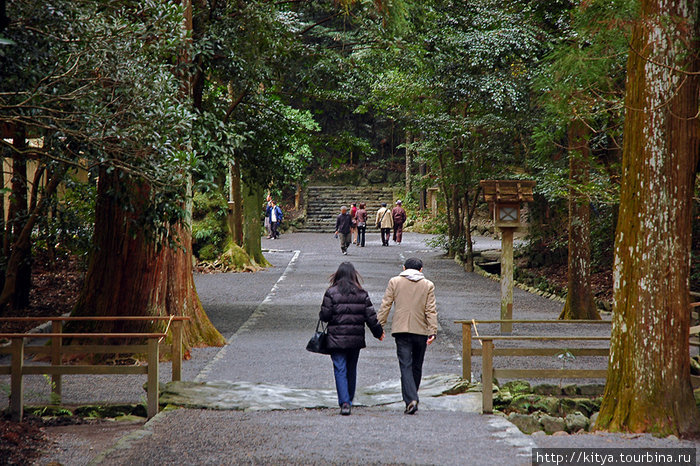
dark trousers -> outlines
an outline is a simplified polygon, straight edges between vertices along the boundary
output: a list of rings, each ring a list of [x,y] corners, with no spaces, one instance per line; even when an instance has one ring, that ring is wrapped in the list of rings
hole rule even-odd
[[[391,234],[391,228],[381,228],[381,235],[382,243],[385,247],[389,245],[389,241]]]
[[[357,376],[357,365],[359,357],[360,349],[336,351],[331,353],[331,358],[333,362],[335,382],[338,397],[339,407],[346,403],[351,404],[354,398]]]
[[[418,401],[418,391],[422,376],[422,367],[427,344],[427,336],[409,333],[399,333],[393,335],[395,339],[401,375],[402,397],[407,406],[412,401]]]
[[[271,237],[273,238],[277,238],[279,237],[278,228],[279,222],[272,222],[270,223],[271,233]]]
[[[351,232],[345,233],[339,233],[341,251],[346,252],[349,245],[351,244],[352,240]]]
[[[366,246],[365,245],[366,226],[358,226],[357,229],[358,233],[357,244],[362,247]]]
[[[401,243],[402,239],[402,234],[403,224],[395,224],[393,228],[393,238],[394,242]]]

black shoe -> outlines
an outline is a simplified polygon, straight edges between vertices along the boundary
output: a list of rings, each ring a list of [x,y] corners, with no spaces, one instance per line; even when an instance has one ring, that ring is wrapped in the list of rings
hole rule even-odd
[[[347,403],[343,403],[341,406],[340,413],[342,415],[350,415],[351,413],[351,405]]]
[[[412,415],[416,413],[418,409],[418,401],[413,400],[406,407],[404,414]]]

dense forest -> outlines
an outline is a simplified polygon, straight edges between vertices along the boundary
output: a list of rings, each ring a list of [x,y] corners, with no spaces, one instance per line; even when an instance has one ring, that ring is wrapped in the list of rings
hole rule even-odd
[[[393,185],[419,217],[426,188],[439,187],[442,208],[437,219],[423,224],[424,231],[436,233],[448,256],[462,259],[468,272],[474,269],[471,241],[477,215],[487,209],[480,199],[481,179],[531,179],[537,181],[535,202],[529,206],[529,236],[519,264],[525,269],[559,264],[567,272],[563,318],[598,318],[592,276],[602,273],[620,319],[634,319],[629,303],[688,314],[688,288],[700,291],[700,202],[697,153],[698,31],[696,2],[686,1],[676,9],[654,1],[484,0],[296,0],[275,2],[260,0],[0,0],[0,152],[4,167],[0,259],[0,315],[20,315],[32,307],[32,272],[76,266],[82,288],[72,310],[75,315],[184,314],[196,317],[186,332],[187,346],[224,343],[200,306],[192,276],[192,257],[227,262],[232,269],[255,270],[268,264],[261,250],[261,207],[268,192],[292,208],[308,183],[362,183],[368,172],[381,173],[375,182]],[[624,426],[626,416],[605,406],[600,425]],[[661,431],[687,431],[687,421],[672,424],[635,421]],[[659,282],[641,293],[625,290],[634,275],[635,283]],[[672,296],[685,295],[678,302],[654,301],[659,289]],[[654,262],[679,274],[665,279],[661,270],[644,268]],[[120,331],[117,323],[104,322],[105,331]],[[618,349],[634,344],[620,336]],[[679,328],[687,334],[687,314]]]

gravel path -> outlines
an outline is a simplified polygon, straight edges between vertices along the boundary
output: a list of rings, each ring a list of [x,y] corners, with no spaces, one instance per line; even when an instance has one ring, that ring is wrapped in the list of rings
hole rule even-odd
[[[365,279],[364,285],[376,307],[380,302],[388,279],[399,272],[406,257],[417,256],[424,259],[426,276],[436,283],[440,330],[438,340],[427,350],[424,375],[461,373],[461,327],[452,322],[464,318],[495,319],[499,316],[500,284],[477,274],[466,274],[460,266],[425,245],[426,235],[406,234],[403,244],[382,248],[377,234],[371,234],[366,248],[350,247],[348,256],[341,255],[337,240],[327,234],[300,233],[284,235],[278,240],[262,240],[273,268],[254,274],[214,274],[196,276],[198,291],[208,315],[229,342],[224,348],[193,349],[192,359],[183,364],[183,380],[265,383],[294,388],[333,389],[332,365],[328,357],[305,352],[303,348],[313,330],[329,275],[345,260],[353,262]],[[585,435],[566,437],[528,437],[501,417],[468,413],[421,409],[417,416],[404,416],[399,408],[356,408],[350,418],[338,417],[336,409],[248,412],[181,409],[163,412],[137,431],[132,432],[98,458],[104,464],[367,464],[530,464],[531,448],[540,446],[641,446],[651,441],[646,437]],[[141,401],[144,377],[75,377],[66,377],[64,397],[71,402]],[[368,334],[368,348],[361,352],[358,385],[365,386],[399,379],[393,338],[378,342]],[[555,319],[562,304],[518,289],[514,293],[514,318]],[[516,327],[515,335],[534,331],[546,334],[607,334],[607,325],[588,330],[575,325],[552,328],[540,326],[530,328]],[[496,357],[495,367],[560,367],[555,358],[541,357],[511,361]],[[605,368],[605,358],[578,358],[570,368]],[[28,401],[42,399],[33,392],[44,380],[27,382]],[[497,333],[496,326],[479,326],[480,334]],[[168,364],[161,365],[161,380],[167,381],[170,374]],[[480,358],[474,358],[472,372],[480,377]],[[476,248],[493,248],[493,240],[485,239]],[[47,455],[41,462],[60,461],[56,456]]]
[[[448,412],[420,412],[413,416],[406,416],[399,412],[389,412],[359,408],[349,417],[340,417],[334,410],[284,411],[261,413],[249,413],[232,411],[178,410],[149,423],[147,435],[141,440],[131,443],[126,442],[112,452],[101,465],[151,465],[153,458],[158,458],[158,464],[200,464],[213,465],[236,464],[449,464],[487,465],[500,464],[530,464],[530,450],[522,444],[497,441],[495,435],[503,431],[502,419],[494,418],[494,423],[488,423],[489,416]],[[175,435],[178,439],[177,449],[173,447],[172,440]]]

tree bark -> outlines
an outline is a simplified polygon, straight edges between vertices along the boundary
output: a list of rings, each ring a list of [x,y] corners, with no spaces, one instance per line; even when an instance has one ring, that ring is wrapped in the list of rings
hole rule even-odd
[[[31,253],[31,235],[39,216],[45,212],[49,199],[56,191],[59,184],[63,177],[64,170],[58,170],[53,173],[52,177],[47,184],[41,197],[32,207],[31,211],[27,217],[11,246],[3,284],[2,293],[0,293],[0,314],[6,314],[8,306],[12,309],[19,309],[14,307],[16,299],[18,284],[22,270],[23,264]]]
[[[567,297],[564,307],[558,317],[563,320],[580,319],[599,320],[600,316],[596,307],[591,287],[590,234],[590,202],[589,197],[583,190],[584,185],[589,181],[590,165],[590,148],[588,143],[589,131],[587,126],[581,121],[577,119],[570,124],[568,131],[569,157],[569,191],[568,208],[569,212],[568,237],[568,274]]]
[[[421,179],[421,183],[419,201],[419,210],[426,210],[427,204],[427,192],[423,184],[427,171],[426,163],[422,161],[419,165],[419,174]]]
[[[628,62],[620,208],[615,244],[614,285],[614,314],[608,375],[604,396],[596,428],[614,431],[651,432],[664,436],[670,434],[679,435],[698,432],[700,419],[690,383],[688,340],[689,336],[689,278],[692,196],[699,151],[697,110],[699,85],[698,34],[698,1],[680,0],[674,2],[643,0],[641,4],[641,18],[634,28]],[[679,70],[697,73],[687,75]]]
[[[473,197],[470,199],[469,191],[468,188],[465,192],[465,220],[466,254],[464,264],[465,271],[470,272],[474,272],[474,259],[472,239],[471,228],[471,224],[478,202],[478,198],[480,194],[481,188],[479,185],[474,191]],[[471,199],[471,207],[470,205],[470,201]]]
[[[411,168],[413,160],[413,153],[409,146],[413,141],[412,133],[407,131],[406,136],[405,163],[405,187],[406,197],[410,197],[412,189],[411,176]]]
[[[14,310],[25,309],[29,304],[29,296],[31,288],[31,235],[22,236],[22,232],[27,222],[28,214],[27,156],[23,152],[27,150],[25,127],[19,124],[15,129],[12,145],[18,150],[13,153],[12,164],[11,194],[5,243],[5,256],[8,260],[0,303],[4,306],[8,305]],[[23,240],[19,241],[21,235]]]
[[[241,246],[243,245],[243,209],[241,193],[241,175],[239,163],[234,159],[233,163],[230,164],[230,191],[229,200],[232,204],[231,220],[229,223],[233,241],[236,245]]]
[[[78,316],[188,316],[192,319],[184,324],[183,345],[187,350],[194,346],[222,346],[226,341],[210,322],[203,309],[196,292],[192,271],[191,244],[191,234],[188,228],[178,224],[171,227],[177,246],[160,245],[154,240],[145,237],[142,230],[135,221],[137,214],[125,211],[118,200],[121,196],[134,196],[147,202],[149,187],[120,179],[116,170],[109,174],[102,167],[99,177],[92,252],[83,288],[71,315]],[[166,324],[141,321],[99,321],[91,329],[107,332],[147,331],[163,330]]]
[[[255,264],[262,267],[266,267],[270,265],[262,253],[261,240],[261,211],[264,200],[264,189],[253,182],[249,181],[248,177],[244,176],[242,182],[242,195],[244,216],[243,229],[243,248]]]

